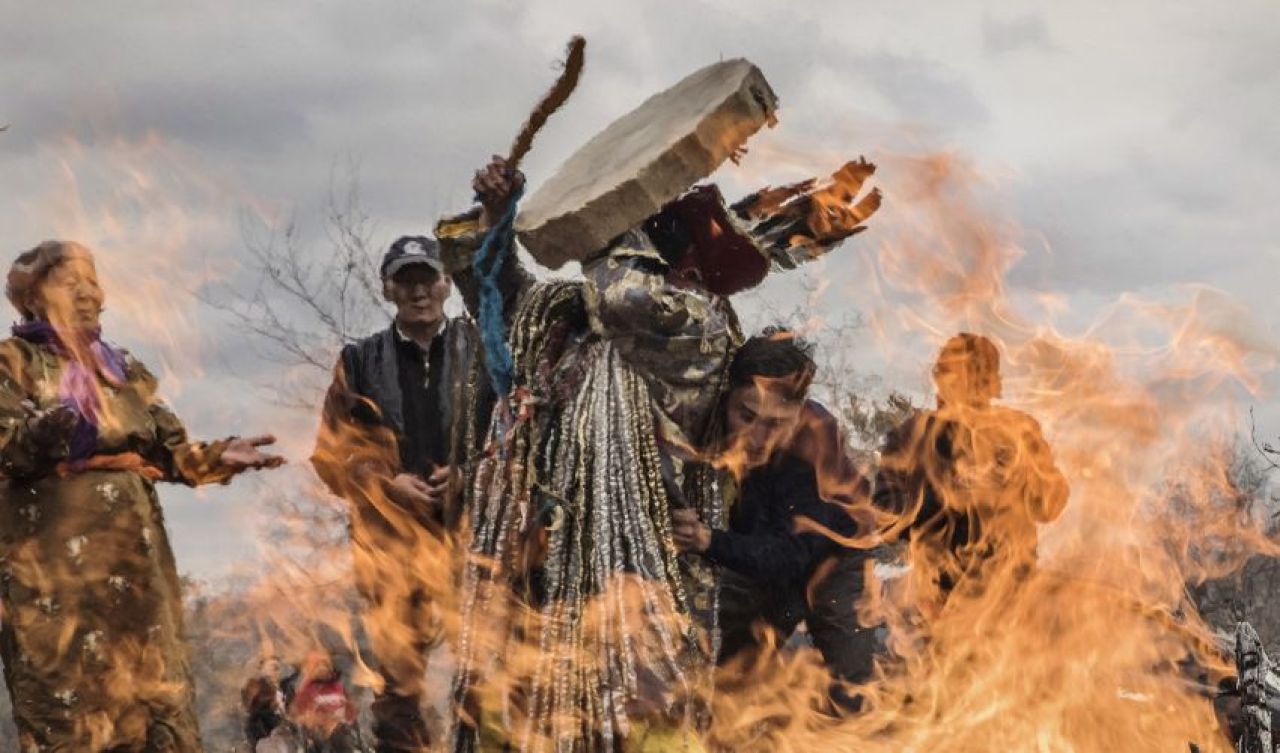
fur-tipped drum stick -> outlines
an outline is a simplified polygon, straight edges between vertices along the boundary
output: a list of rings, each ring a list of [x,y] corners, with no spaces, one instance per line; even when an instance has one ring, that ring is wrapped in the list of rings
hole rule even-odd
[[[523,125],[514,142],[507,158],[507,167],[514,171],[532,146],[535,137],[551,115],[561,107],[577,86],[584,63],[585,39],[581,36],[574,35],[568,43],[563,69],[558,79],[548,92],[544,95]]]

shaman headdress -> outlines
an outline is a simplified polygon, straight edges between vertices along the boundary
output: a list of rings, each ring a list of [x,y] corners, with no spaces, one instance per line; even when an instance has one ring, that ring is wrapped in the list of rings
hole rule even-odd
[[[847,163],[822,184],[813,179],[776,188],[765,188],[728,207],[714,184],[693,187],[742,151],[748,139],[763,127],[776,124],[777,97],[759,69],[744,58],[707,65],[615,121],[576,152],[525,203],[514,225],[521,242],[539,262],[551,268],[596,257],[626,231],[643,226],[658,245],[675,236],[690,243],[698,254],[697,263],[710,290],[728,295],[757,285],[772,266],[790,268],[819,255],[862,228],[860,224],[878,208],[881,198],[876,190],[857,200],[863,183],[875,169],[863,159]]]

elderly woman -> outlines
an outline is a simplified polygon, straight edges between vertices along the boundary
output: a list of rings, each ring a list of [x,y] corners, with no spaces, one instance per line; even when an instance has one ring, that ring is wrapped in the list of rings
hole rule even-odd
[[[273,437],[234,438],[208,443],[190,442],[179,419],[157,395],[157,380],[138,360],[100,339],[99,319],[104,301],[90,251],[77,243],[50,241],[20,255],[8,274],[7,296],[23,317],[10,338],[0,343],[0,471],[5,478],[0,515],[0,601],[3,611],[0,652],[24,751],[200,751],[188,653],[184,644],[180,585],[154,484],[163,480],[193,485],[226,481],[244,470],[278,466],[284,460],[257,449],[274,441]]]

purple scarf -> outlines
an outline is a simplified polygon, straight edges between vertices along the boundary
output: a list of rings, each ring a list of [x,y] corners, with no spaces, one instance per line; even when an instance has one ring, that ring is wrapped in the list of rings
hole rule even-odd
[[[83,460],[93,455],[96,449],[101,411],[101,399],[97,379],[99,373],[113,386],[120,387],[125,383],[125,356],[100,338],[100,329],[82,333],[83,346],[76,351],[90,355],[93,364],[86,364],[66,345],[54,327],[46,321],[29,321],[13,325],[11,334],[34,344],[47,346],[67,361],[59,385],[59,394],[62,404],[75,411],[80,418],[71,436],[69,461]]]

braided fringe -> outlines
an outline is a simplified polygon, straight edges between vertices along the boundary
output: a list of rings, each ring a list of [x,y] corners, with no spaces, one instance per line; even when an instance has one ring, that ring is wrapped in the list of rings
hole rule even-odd
[[[611,752],[630,733],[635,702],[658,712],[647,722],[687,727],[699,724],[693,700],[709,686],[709,646],[688,616],[691,597],[672,541],[650,396],[646,383],[608,343],[594,338],[574,343],[562,358],[546,326],[581,307],[580,287],[573,283],[550,283],[532,289],[513,324],[512,347],[518,381],[531,388],[544,386],[551,367],[568,358],[582,367],[582,381],[567,400],[518,425],[476,481],[473,556],[464,571],[464,618],[458,649],[460,668],[454,687],[455,698],[481,710],[473,725],[502,728],[506,743],[520,750],[572,753]],[[537,599],[531,603],[523,583],[522,555],[531,521],[552,509]]]

